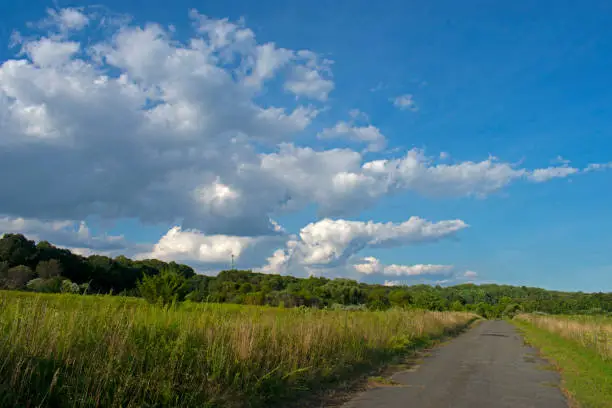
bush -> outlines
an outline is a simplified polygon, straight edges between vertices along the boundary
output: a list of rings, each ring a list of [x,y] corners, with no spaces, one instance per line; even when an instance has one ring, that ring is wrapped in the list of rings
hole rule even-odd
[[[47,261],[40,261],[36,267],[36,273],[39,277],[44,279],[57,277],[62,274],[62,267],[60,262],[56,259],[52,259]]]
[[[502,315],[505,317],[513,318],[515,315],[521,312],[521,308],[519,304],[514,303],[506,306],[504,310]]]
[[[64,293],[71,293],[75,294],[80,293],[80,289],[79,285],[67,279],[63,279],[61,283],[61,292]]]
[[[9,269],[6,273],[6,278],[3,284],[9,289],[23,289],[29,281],[33,279],[35,275],[31,268],[23,265],[19,265]]]
[[[62,284],[61,278],[54,278],[46,279],[40,278],[36,278],[29,281],[26,286],[29,290],[36,292],[49,293],[57,293],[61,292]]]
[[[142,279],[138,283],[138,288],[140,295],[150,303],[157,303],[165,305],[178,301],[183,300],[187,288],[186,279],[183,275],[171,270],[163,269],[158,275],[144,275]]]

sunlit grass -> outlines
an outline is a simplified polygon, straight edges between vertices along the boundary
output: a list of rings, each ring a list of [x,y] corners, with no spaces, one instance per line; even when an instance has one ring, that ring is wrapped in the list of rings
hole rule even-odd
[[[563,386],[571,401],[571,406],[579,406],[583,408],[612,408],[612,361],[609,347],[611,319],[603,317],[583,316],[548,316],[523,314],[516,317],[513,322],[520,328],[528,342],[539,349],[541,354],[558,368],[563,380]]]
[[[188,303],[164,309],[133,298],[66,295],[40,295],[12,292],[0,292],[0,330],[2,337],[0,352],[0,405],[5,406],[118,407],[223,407],[268,406],[291,398],[301,391],[319,389],[368,367],[379,365],[423,340],[463,326],[475,316],[465,313],[408,311],[364,312],[328,311],[312,309],[283,309],[229,305]]]
[[[523,314],[516,317],[520,320],[526,321],[537,327],[541,328],[576,342],[583,347],[594,350],[603,360],[612,360],[612,318],[600,316],[558,316],[527,314]]]

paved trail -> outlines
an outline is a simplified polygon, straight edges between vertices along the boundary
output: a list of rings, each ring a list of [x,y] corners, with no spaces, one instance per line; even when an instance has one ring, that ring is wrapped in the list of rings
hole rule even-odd
[[[344,408],[480,408],[502,407],[523,408],[529,407],[556,408],[567,408],[567,403],[559,388],[559,374],[547,368],[547,363],[536,357],[536,350],[524,345],[521,336],[510,323],[502,321],[485,321],[452,341],[446,345],[433,350],[430,356],[425,358],[417,368],[395,374],[392,378],[398,385],[375,388],[368,390],[344,405]]]

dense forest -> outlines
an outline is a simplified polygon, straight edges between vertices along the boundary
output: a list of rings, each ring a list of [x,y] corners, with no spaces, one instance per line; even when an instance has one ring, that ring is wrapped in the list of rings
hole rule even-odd
[[[196,274],[191,267],[173,262],[168,263],[157,260],[131,260],[122,255],[114,258],[98,255],[84,257],[54,246],[46,241],[36,243],[19,234],[5,234],[0,240],[0,288],[55,293],[63,292],[89,294],[111,293],[116,295],[139,296],[155,301],[187,300],[197,302],[218,302],[289,307],[299,306],[382,310],[392,307],[410,307],[434,310],[469,310],[488,317],[498,317],[521,310],[526,312],[561,313],[612,313],[612,293],[560,292],[522,286],[465,284],[448,287],[423,285],[390,287],[362,283],[346,279],[329,279],[320,277],[300,278],[235,270],[222,271],[215,277]]]

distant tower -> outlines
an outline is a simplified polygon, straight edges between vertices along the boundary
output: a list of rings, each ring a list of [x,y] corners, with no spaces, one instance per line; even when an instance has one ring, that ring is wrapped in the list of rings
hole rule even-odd
[[[235,270],[234,254],[231,254],[231,270]]]

